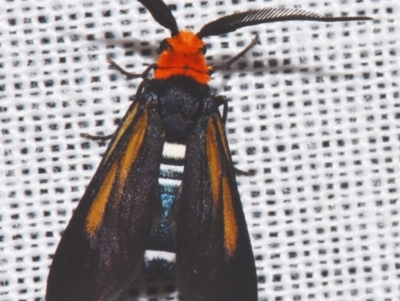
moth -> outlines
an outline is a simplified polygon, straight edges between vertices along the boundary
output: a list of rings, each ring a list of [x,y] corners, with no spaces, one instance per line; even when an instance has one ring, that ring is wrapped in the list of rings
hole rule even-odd
[[[242,51],[222,65],[209,66],[205,59],[206,45],[202,39],[215,35],[227,34],[243,27],[270,22],[300,20],[332,22],[369,20],[369,17],[328,17],[305,11],[289,9],[266,8],[241,12],[225,16],[207,24],[197,33],[179,30],[176,21],[167,5],[160,0],[139,0],[148,10],[156,21],[171,32],[171,36],[160,43],[158,61],[139,74],[128,73],[110,59],[109,63],[129,79],[143,78],[134,101],[114,134],[101,162],[64,233],[54,256],[48,279],[46,301],[114,301],[133,282],[141,270],[150,271],[158,270],[160,266],[168,271],[174,270],[179,292],[187,301],[257,301],[257,278],[254,257],[236,182],[235,176],[238,172],[233,166],[225,131],[227,112],[227,102],[224,97],[213,94],[208,84],[213,73],[228,68],[258,42],[257,37]],[[155,250],[165,255],[161,259],[154,256]],[[153,78],[148,78],[151,71],[155,72]],[[219,110],[222,105],[222,115]]]

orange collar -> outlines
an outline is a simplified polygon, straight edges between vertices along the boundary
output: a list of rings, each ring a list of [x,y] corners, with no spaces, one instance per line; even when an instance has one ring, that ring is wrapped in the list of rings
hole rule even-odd
[[[166,79],[172,76],[179,75],[185,75],[191,77],[201,84],[207,84],[210,79],[209,70],[202,50],[205,46],[205,43],[195,33],[188,31],[179,31],[179,34],[166,40],[170,46],[162,52],[157,63],[157,67],[155,70],[155,79]]]

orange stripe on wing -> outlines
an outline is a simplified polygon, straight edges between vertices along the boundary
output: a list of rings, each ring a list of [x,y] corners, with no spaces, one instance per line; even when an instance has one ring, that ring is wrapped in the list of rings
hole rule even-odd
[[[233,202],[232,198],[231,189],[229,185],[228,174],[234,176],[233,170],[223,170],[222,187],[223,208],[224,228],[224,239],[225,247],[229,256],[233,256],[235,251],[237,247],[237,243],[238,229],[233,206]],[[229,148],[221,118],[218,115],[216,119],[217,123],[217,134],[221,144],[222,141],[222,144],[224,152],[223,156],[226,160],[226,168],[232,168],[232,165]]]
[[[206,142],[207,156],[209,165],[211,180],[212,188],[212,192],[214,204],[214,210],[218,204],[220,191],[220,185],[221,169],[218,151],[217,145],[216,130],[211,117],[208,122],[206,137]]]
[[[227,160],[230,164],[228,165],[232,166],[231,157],[227,140],[224,127],[220,116],[217,116],[217,120],[218,130],[219,136],[222,142],[225,153],[225,156]]]
[[[90,236],[94,235],[101,224],[103,220],[107,203],[108,203],[116,176],[117,172],[117,167],[119,167],[118,172],[119,176],[117,184],[118,189],[116,193],[114,201],[118,201],[122,192],[122,188],[124,185],[127,177],[132,165],[135,161],[143,142],[146,133],[148,117],[146,111],[143,116],[140,117],[135,126],[135,128],[131,138],[122,155],[122,159],[118,162],[114,163],[108,172],[94,201],[89,211],[86,224],[86,231]]]
[[[136,115],[139,105],[139,103],[137,103],[133,108],[128,114],[128,115],[121,126],[113,143],[110,147],[109,145],[109,150],[107,154],[106,161],[112,153],[116,146],[120,140],[122,136],[125,132],[127,128],[132,122],[134,118]]]
[[[222,182],[223,190],[223,200],[224,208],[223,212],[224,222],[224,235],[225,245],[228,255],[232,257],[237,247],[237,240],[238,230],[233,206],[231,193],[227,177],[224,175]]]
[[[122,188],[133,163],[135,162],[136,158],[141,147],[146,133],[148,118],[147,111],[140,118],[135,126],[135,130],[123,154],[123,158],[122,158],[120,167],[119,176],[119,184],[120,188]]]
[[[87,218],[86,227],[87,232],[90,236],[94,235],[96,231],[101,223],[103,219],[104,211],[112,189],[115,177],[117,168],[117,163],[114,163],[111,168],[108,172],[98,193],[91,207]]]
[[[214,211],[220,203],[220,192],[222,189],[223,216],[224,222],[224,244],[228,254],[230,257],[234,255],[237,247],[237,243],[238,229],[236,221],[235,214],[232,202],[232,196],[226,171],[224,172],[221,167],[220,157],[218,145],[222,141],[226,159],[230,160],[229,150],[221,120],[219,117],[217,121],[218,128],[216,128],[211,117],[208,122],[206,138],[207,154],[210,172],[214,205]],[[216,138],[219,137],[220,141]]]

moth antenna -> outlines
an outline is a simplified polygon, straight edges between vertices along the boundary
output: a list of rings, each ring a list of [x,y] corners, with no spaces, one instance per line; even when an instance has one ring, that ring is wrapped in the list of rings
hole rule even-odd
[[[251,10],[244,12],[237,13],[222,17],[203,26],[203,28],[196,34],[201,38],[209,36],[225,34],[246,26],[250,26],[263,23],[286,21],[302,20],[309,21],[333,22],[348,21],[355,21],[372,20],[372,18],[363,16],[357,17],[328,17],[311,12],[294,9],[270,8],[264,8],[266,9]]]
[[[162,1],[160,0],[137,0],[147,8],[153,17],[159,24],[168,29],[171,31],[171,36],[176,36],[179,32],[177,24],[175,19],[167,5]]]

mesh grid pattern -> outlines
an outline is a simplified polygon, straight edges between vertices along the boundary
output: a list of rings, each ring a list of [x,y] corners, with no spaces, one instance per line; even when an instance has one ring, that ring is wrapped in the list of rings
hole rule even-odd
[[[247,27],[225,36],[207,38],[209,64],[218,64],[241,50],[258,32],[261,42],[229,70],[215,74],[210,85],[230,100],[227,131],[234,162],[243,170],[256,170],[256,175],[237,178],[255,255],[259,282],[259,300],[325,300],[394,301],[400,299],[399,179],[400,173],[399,29],[400,5],[399,0],[321,0],[191,1],[169,0],[180,28],[199,30],[206,23],[226,13],[264,7],[297,8],[335,16],[363,13],[376,19],[372,22],[325,23],[309,22],[287,22]],[[129,81],[108,66],[105,57],[110,57],[130,72],[140,72],[157,58],[158,43],[170,34],[156,23],[136,0],[107,1],[3,0],[0,10],[0,124],[1,132],[0,177],[0,300],[43,300],[49,266],[62,232],[99,163],[107,144],[90,141],[80,137],[80,133],[111,134],[128,107],[140,80]],[[124,300],[175,300],[176,293],[172,280],[159,284],[140,279],[138,285],[125,293]]]

